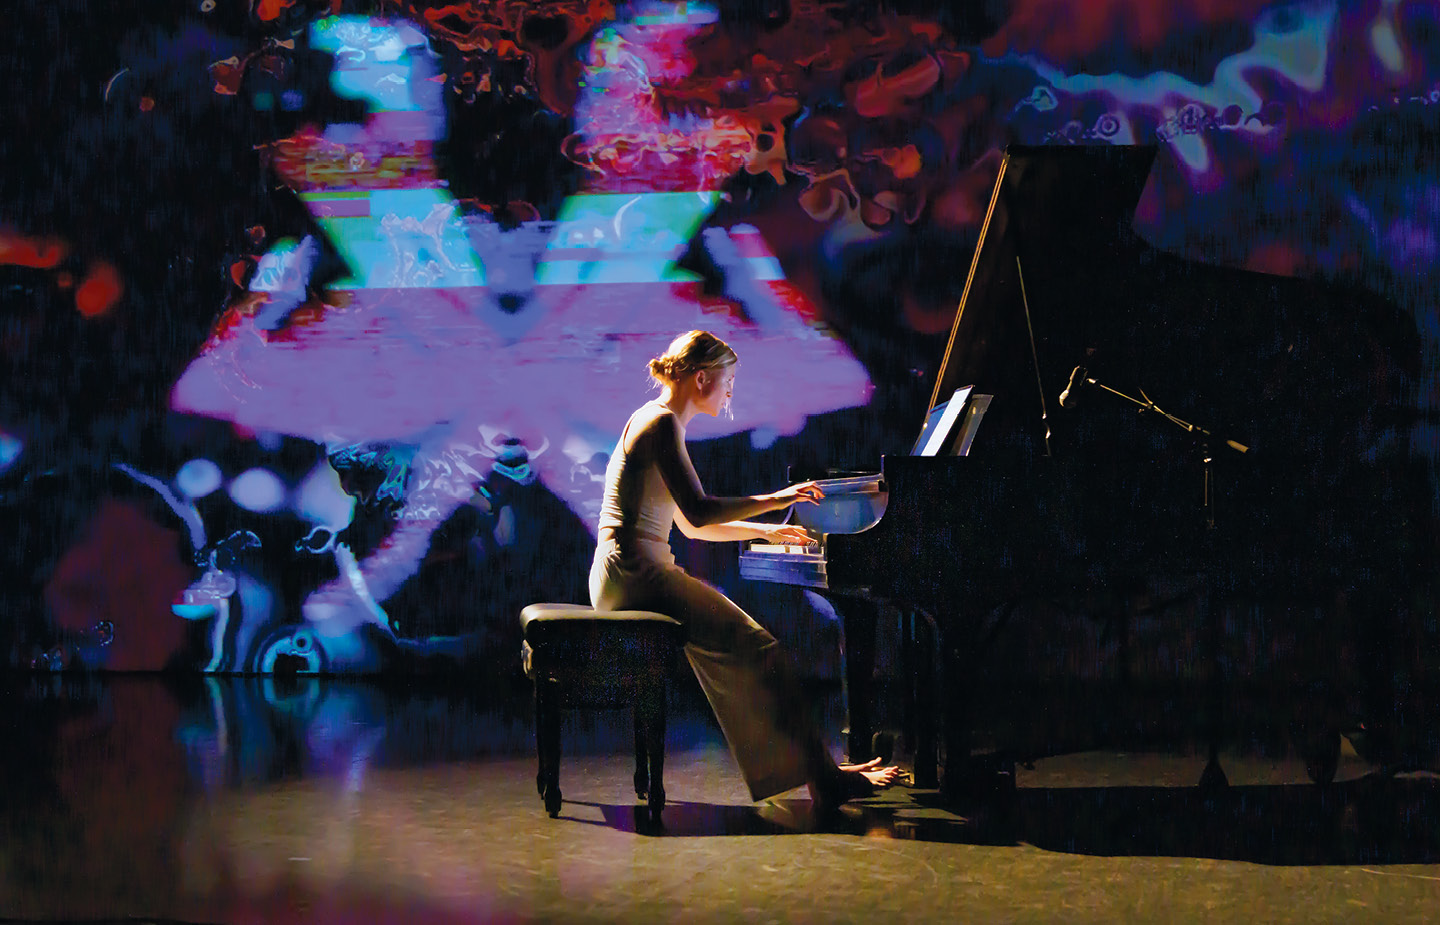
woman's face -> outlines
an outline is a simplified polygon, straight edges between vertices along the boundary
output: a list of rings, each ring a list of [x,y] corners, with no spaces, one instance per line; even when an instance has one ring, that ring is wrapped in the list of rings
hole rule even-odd
[[[728,406],[732,395],[736,372],[736,366],[732,364],[727,366],[701,371],[697,376],[699,407],[705,413],[716,416]]]

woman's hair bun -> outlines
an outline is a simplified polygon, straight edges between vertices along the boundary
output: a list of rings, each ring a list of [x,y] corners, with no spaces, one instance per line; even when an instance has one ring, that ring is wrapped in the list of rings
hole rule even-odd
[[[651,376],[664,381],[669,381],[675,379],[674,358],[667,356],[659,356],[651,359],[648,363],[648,369]]]
[[[651,377],[662,385],[675,383],[684,376],[695,371],[731,365],[737,362],[737,356],[727,344],[709,332],[693,330],[679,336],[672,341],[664,354],[651,359],[648,363],[648,370]]]

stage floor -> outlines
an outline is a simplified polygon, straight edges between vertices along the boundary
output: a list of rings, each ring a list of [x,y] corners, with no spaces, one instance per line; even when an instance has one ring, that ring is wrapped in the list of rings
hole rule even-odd
[[[530,706],[523,686],[504,681],[371,684],[317,679],[286,683],[257,678],[168,679],[145,675],[82,677],[0,675],[4,797],[0,807],[0,919],[222,922],[795,922],[1432,921],[1440,904],[1440,777],[1428,771],[1381,775],[1346,747],[1333,786],[1308,784],[1303,763],[1283,749],[1231,746],[1221,754],[1231,788],[1208,801],[1195,788],[1206,757],[1197,742],[1135,751],[1108,747],[1043,758],[1017,770],[1017,791],[1009,804],[946,802],[932,791],[898,787],[845,807],[839,820],[817,827],[803,789],[760,804],[750,801],[705,703],[682,685],[672,698],[666,779],[670,801],[660,828],[645,825],[631,787],[630,730],[625,712],[566,715],[561,778],[565,802],[559,818],[548,818],[536,793]],[[838,689],[818,691],[827,733],[838,748],[842,723]]]

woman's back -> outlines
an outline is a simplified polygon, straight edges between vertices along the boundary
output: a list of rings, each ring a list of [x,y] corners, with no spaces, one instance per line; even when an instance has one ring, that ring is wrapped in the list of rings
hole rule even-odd
[[[606,468],[605,485],[597,531],[600,541],[614,540],[624,554],[644,553],[644,543],[661,543],[668,547],[669,534],[674,522],[677,506],[662,477],[656,458],[657,443],[646,430],[661,416],[673,413],[658,402],[652,401],[642,406],[629,419]]]

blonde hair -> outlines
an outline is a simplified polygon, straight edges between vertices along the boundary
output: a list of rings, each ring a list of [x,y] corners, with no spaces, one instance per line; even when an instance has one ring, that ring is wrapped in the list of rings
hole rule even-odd
[[[686,376],[698,371],[727,367],[739,362],[735,351],[716,336],[705,331],[693,330],[677,336],[670,344],[665,353],[650,360],[648,364],[649,375],[659,385],[674,385]]]

